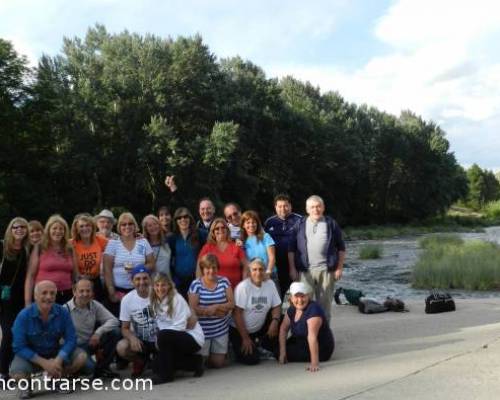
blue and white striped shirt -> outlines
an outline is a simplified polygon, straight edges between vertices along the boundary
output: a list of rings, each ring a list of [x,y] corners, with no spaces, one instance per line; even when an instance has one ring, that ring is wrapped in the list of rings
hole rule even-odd
[[[197,294],[199,297],[199,305],[203,307],[219,304],[223,304],[227,302],[226,290],[230,287],[230,283],[228,279],[224,277],[218,276],[217,286],[213,289],[210,289],[204,286],[200,278],[193,281],[189,289],[189,293]],[[209,317],[205,316],[199,317],[199,322],[203,330],[206,339],[220,337],[228,332],[230,317],[228,314],[224,318],[216,317]]]

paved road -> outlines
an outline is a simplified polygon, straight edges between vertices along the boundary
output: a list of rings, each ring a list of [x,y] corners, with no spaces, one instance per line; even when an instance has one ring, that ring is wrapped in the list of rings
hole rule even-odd
[[[423,302],[409,304],[410,313],[388,313],[373,315],[362,315],[353,306],[334,306],[333,326],[337,347],[332,360],[322,364],[322,370],[313,374],[305,371],[305,364],[291,364],[280,366],[272,361],[265,361],[260,366],[250,367],[232,365],[222,370],[208,370],[202,378],[180,377],[173,383],[154,387],[153,391],[129,392],[78,392],[69,396],[74,400],[93,399],[132,399],[136,400],[177,399],[313,399],[344,400],[390,399],[475,399],[493,400],[500,398],[500,299],[458,300],[456,312],[434,315],[426,315],[423,310]],[[0,393],[0,399],[12,399],[16,395],[12,393]],[[43,399],[56,398],[48,393],[36,397]]]

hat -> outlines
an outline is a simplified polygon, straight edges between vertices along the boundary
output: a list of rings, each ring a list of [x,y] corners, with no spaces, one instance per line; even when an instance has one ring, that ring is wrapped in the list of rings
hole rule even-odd
[[[117,223],[116,222],[116,220],[112,212],[113,211],[111,211],[107,209],[103,209],[99,214],[95,216],[95,219],[102,218],[102,217],[107,218],[112,221],[113,224]]]
[[[293,282],[290,286],[289,290],[290,290],[291,295],[295,295],[299,293],[305,294],[309,294],[311,291],[310,287],[306,283],[300,282]]]
[[[140,273],[147,273],[149,276],[150,272],[149,269],[147,269],[145,265],[141,264],[137,265],[132,269],[131,273],[131,278],[134,278],[134,276]]]

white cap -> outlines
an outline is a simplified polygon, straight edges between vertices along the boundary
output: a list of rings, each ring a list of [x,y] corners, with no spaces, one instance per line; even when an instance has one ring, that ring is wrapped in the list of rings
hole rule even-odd
[[[311,291],[310,287],[306,283],[300,282],[293,282],[290,286],[290,291],[291,295],[295,295],[299,293],[305,294],[309,294]]]
[[[114,225],[116,222],[116,220],[113,214],[110,210],[104,209],[99,213],[99,214],[95,216],[95,220],[96,220],[100,218],[105,218],[109,219]]]

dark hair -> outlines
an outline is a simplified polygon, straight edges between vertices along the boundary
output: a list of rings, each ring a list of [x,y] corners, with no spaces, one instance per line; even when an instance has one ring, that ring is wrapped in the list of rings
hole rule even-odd
[[[224,205],[223,210],[229,206],[233,206],[240,212],[241,212],[241,208],[237,203],[233,202],[229,202]]]
[[[162,207],[159,207],[157,211],[157,215],[158,215],[162,212],[164,212],[168,214],[171,214],[171,212],[169,208],[170,207],[164,206],[160,206]]]
[[[176,209],[176,210],[173,216],[174,223],[174,227],[173,232],[179,236],[180,232],[177,222],[179,215],[188,215],[190,222],[189,228],[190,230],[190,242],[194,247],[199,246],[200,242],[198,232],[195,221],[190,211],[185,207],[180,207]]]
[[[208,267],[215,267],[219,270],[219,263],[217,258],[214,254],[210,253],[209,253],[205,255],[199,260],[199,268],[202,276],[203,274],[203,270]]]
[[[291,199],[290,198],[287,194],[281,193],[274,197],[274,204],[275,206],[278,201],[285,201],[289,203],[291,203]]]
[[[244,242],[248,237],[248,236],[244,228],[244,223],[248,220],[252,219],[256,221],[257,227],[256,235],[257,239],[257,241],[262,241],[264,237],[264,232],[261,221],[259,217],[257,212],[252,210],[248,210],[243,213],[241,219],[240,225],[241,231],[241,240]]]

